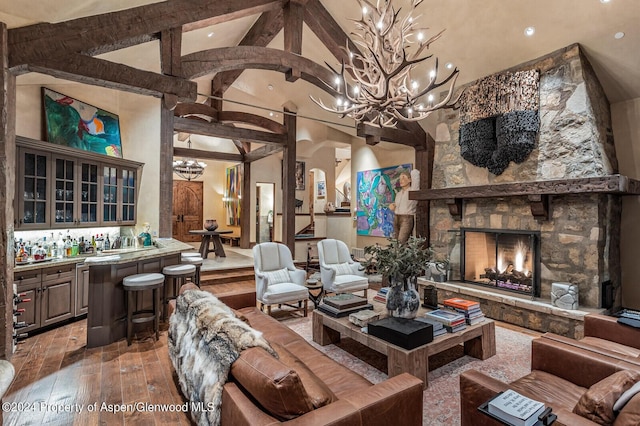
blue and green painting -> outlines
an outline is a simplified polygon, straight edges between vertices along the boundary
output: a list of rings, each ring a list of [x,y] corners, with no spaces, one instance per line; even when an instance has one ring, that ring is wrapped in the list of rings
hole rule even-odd
[[[121,136],[118,116],[60,93],[44,88],[43,93],[45,117],[48,141],[57,144],[116,157],[122,157]]]
[[[412,164],[403,164],[403,165],[357,172],[357,235],[389,237],[393,234],[394,213],[388,206],[394,202],[396,192],[400,190],[399,177],[401,172],[412,170]]]

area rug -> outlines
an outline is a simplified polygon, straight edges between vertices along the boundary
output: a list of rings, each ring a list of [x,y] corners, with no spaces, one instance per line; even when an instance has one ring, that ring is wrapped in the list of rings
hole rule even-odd
[[[429,386],[424,392],[423,402],[423,425],[460,425],[459,386],[459,375],[466,370],[475,369],[502,381],[509,382],[530,373],[530,356],[532,336],[499,326],[495,327],[496,341],[496,355],[484,361],[464,355],[462,345],[430,359]],[[344,339],[337,345],[320,346],[312,341],[311,316],[304,318],[283,319],[282,322],[306,339],[312,345],[330,357],[374,383],[378,383],[387,379],[385,356],[369,349],[350,339]]]

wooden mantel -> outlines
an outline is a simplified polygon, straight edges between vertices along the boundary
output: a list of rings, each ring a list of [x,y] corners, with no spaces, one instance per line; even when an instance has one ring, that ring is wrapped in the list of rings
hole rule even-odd
[[[493,198],[517,196],[527,196],[531,205],[531,210],[534,217],[545,220],[549,217],[549,195],[586,194],[593,193],[627,195],[640,195],[640,181],[618,174],[598,177],[510,183],[445,188],[416,191],[409,192],[409,198],[415,200],[446,200],[451,214],[455,219],[460,220],[462,215],[462,199]]]

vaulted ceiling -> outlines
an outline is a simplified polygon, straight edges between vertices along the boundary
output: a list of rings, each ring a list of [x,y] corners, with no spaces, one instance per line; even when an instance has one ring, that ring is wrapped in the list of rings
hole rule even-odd
[[[446,29],[443,37],[432,45],[431,50],[441,63],[451,62],[461,70],[458,83],[462,84],[536,58],[576,42],[581,44],[592,63],[609,99],[613,103],[640,97],[640,80],[637,76],[640,68],[640,27],[640,3],[636,0],[539,0],[535,2],[524,0],[487,0],[476,2],[424,0],[418,9],[423,13],[419,21],[433,32]],[[279,110],[289,102],[297,106],[299,114],[343,124],[331,127],[353,135],[352,122],[322,111],[309,100],[309,93],[327,100],[329,95],[303,81],[287,82],[283,74],[265,70],[246,70],[236,79],[225,95],[228,99]],[[12,28],[43,22],[61,22],[85,16],[100,14],[156,2],[145,0],[66,0],[62,2],[54,0],[0,0],[0,20]],[[184,26],[182,40],[182,55],[213,48],[239,45],[259,18],[260,13],[229,21]],[[155,72],[160,72],[159,41],[153,41],[102,54],[100,58]],[[309,3],[319,2],[347,35],[353,28],[352,20],[361,17],[357,0],[309,0]],[[334,66],[339,62],[305,23],[303,27],[302,55],[320,64],[326,62]],[[18,84],[52,84],[54,77],[33,73],[20,76]],[[212,75],[197,78],[199,94],[210,94]],[[284,49],[284,35],[280,29],[271,40],[265,39],[269,48]],[[267,116],[268,111],[236,105],[232,108],[246,111]],[[537,30],[531,38],[524,35],[524,28],[533,25]],[[406,6],[410,0],[392,0],[397,7]],[[617,40],[613,35],[622,31],[625,36]],[[274,14],[267,23],[279,18]],[[200,95],[197,101],[204,101],[205,97]]]

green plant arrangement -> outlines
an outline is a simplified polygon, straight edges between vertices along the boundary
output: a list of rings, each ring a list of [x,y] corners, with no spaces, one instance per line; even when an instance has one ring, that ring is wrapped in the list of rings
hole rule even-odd
[[[362,265],[366,268],[374,267],[383,277],[388,279],[391,287],[387,295],[387,308],[392,316],[411,318],[415,317],[419,306],[419,295],[416,289],[417,278],[423,275],[425,269],[432,258],[434,252],[427,244],[426,238],[412,236],[406,243],[402,243],[390,237],[388,246],[374,245],[365,247],[365,256],[368,260]]]
[[[427,246],[426,238],[411,236],[406,243],[401,243],[397,239],[389,238],[389,244],[385,246],[378,245],[366,246],[364,250],[367,260],[363,266],[376,269],[382,276],[388,278],[391,285],[404,284],[405,290],[407,280],[413,280],[422,275],[427,265],[431,261],[433,254],[433,250]]]

